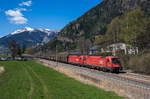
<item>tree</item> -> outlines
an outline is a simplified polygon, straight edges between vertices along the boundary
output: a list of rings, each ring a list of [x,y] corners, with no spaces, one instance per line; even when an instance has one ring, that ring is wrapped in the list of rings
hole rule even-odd
[[[17,55],[18,53],[18,46],[15,40],[11,40],[10,42],[9,40],[8,46],[9,44],[9,49],[10,49],[13,60]]]
[[[22,57],[22,55],[25,51],[26,47],[25,45],[21,46],[22,45],[17,44],[15,40],[10,40],[10,42],[8,43],[10,51],[11,51],[11,54],[13,59],[17,56]]]
[[[78,45],[77,45],[80,50],[81,54],[85,53],[84,52],[84,44],[85,38],[83,37],[81,37],[78,42]]]
[[[107,27],[107,31],[106,31],[105,35],[102,36],[102,35],[96,38],[95,42],[94,40],[94,45],[97,45],[99,48],[104,47],[105,47],[110,44],[113,43],[119,42],[120,40],[119,34],[120,30],[120,20],[117,16],[116,19],[115,17]]]
[[[81,54],[88,54],[89,52],[89,50],[92,45],[91,41],[89,39],[85,39],[85,37],[81,37],[78,42],[78,45],[77,46],[80,50]]]
[[[99,36],[95,39],[94,44],[94,45],[98,45],[100,47],[104,47],[108,45],[112,42],[112,38],[108,35],[104,35],[102,36],[103,35]]]
[[[136,46],[138,45],[137,41],[137,37],[143,33],[145,32],[145,23],[144,16],[141,10],[141,8],[140,10],[139,8],[135,10],[127,13],[124,15],[120,21],[120,38],[126,43]]]
[[[26,45],[23,45],[22,48],[22,53],[25,53],[26,49]]]
[[[146,32],[144,32],[140,35],[137,37],[138,46],[139,46],[141,50],[145,49],[149,49],[150,47],[150,18],[149,18],[147,19],[146,20],[146,21],[144,25],[146,26],[145,31]]]
[[[22,57],[22,50],[20,45],[18,45],[17,48],[17,55],[20,57]]]
[[[89,51],[92,46],[92,42],[88,39],[86,39],[85,42],[85,54],[88,55],[89,53]]]
[[[26,47],[25,45],[22,46],[18,44],[17,49],[17,55],[18,53],[19,57],[22,57],[22,54],[25,53]]]
[[[108,26],[107,29],[106,35],[112,38],[112,42],[114,43],[119,42],[120,39],[119,39],[120,25],[120,20],[117,16],[116,18],[114,18]]]
[[[25,53],[26,54],[34,54],[35,51],[34,50],[32,47],[28,47],[30,48],[26,48]]]

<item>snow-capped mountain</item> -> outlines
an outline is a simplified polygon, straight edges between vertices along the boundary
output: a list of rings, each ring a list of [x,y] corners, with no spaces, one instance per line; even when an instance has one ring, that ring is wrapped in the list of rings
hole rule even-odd
[[[46,29],[36,28],[34,29],[29,27],[25,27],[25,28],[17,30],[11,33],[10,35],[14,35],[28,31],[29,32],[39,31],[47,33],[49,35],[53,32],[60,32],[56,30],[54,31],[49,30],[51,29]]]
[[[25,27],[25,28],[17,30],[13,32],[8,35],[1,38],[0,39],[0,44],[1,46],[5,46],[8,47],[8,42],[10,42],[12,40],[16,40],[17,43],[21,45],[26,45],[28,47],[32,46],[36,46],[37,44],[46,43],[52,39],[57,35],[59,31],[53,31],[49,29],[45,29],[37,28],[34,29],[29,27]]]
[[[17,30],[11,33],[11,35],[13,35],[25,32],[26,31],[27,31],[31,32],[35,30],[29,27],[25,27],[25,28]]]

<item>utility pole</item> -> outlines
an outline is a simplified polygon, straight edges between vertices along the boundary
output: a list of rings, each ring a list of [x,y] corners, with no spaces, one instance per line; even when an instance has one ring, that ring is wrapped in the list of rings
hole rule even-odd
[[[113,55],[116,56],[116,47],[114,43],[113,48]]]
[[[57,43],[56,45],[56,66],[58,66],[58,59],[57,52],[58,54],[57,49]]]
[[[42,46],[40,44],[40,58],[42,55]]]

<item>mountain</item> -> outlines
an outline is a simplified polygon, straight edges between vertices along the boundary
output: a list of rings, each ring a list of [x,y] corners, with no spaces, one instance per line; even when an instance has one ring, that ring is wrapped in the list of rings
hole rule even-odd
[[[58,31],[52,31],[48,29],[39,29],[41,28],[34,29],[29,27],[25,27],[25,28],[17,30],[10,34],[1,38],[0,39],[0,46],[7,47],[8,47],[8,42],[12,40],[15,40],[18,44],[22,45],[26,45],[27,47],[36,46],[37,44],[46,43],[55,37],[58,33]]]
[[[68,47],[72,49],[76,48],[77,44],[77,40],[78,41],[80,37],[84,37],[90,39],[90,40],[94,40],[97,35],[101,35],[105,34],[107,27],[107,26],[111,21],[114,18],[122,15],[129,11],[133,10],[137,8],[141,8],[145,15],[145,16],[149,14],[150,10],[150,0],[103,0],[102,2],[93,8],[77,19],[71,22],[64,27],[59,33],[55,39],[51,41],[48,44],[44,45],[49,47],[49,49],[54,49],[56,44],[59,45],[60,49],[65,49],[65,51]]]

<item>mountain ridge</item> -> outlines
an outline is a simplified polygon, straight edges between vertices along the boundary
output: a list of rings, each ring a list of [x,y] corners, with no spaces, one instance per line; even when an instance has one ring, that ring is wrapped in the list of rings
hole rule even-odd
[[[3,46],[8,47],[8,42],[12,40],[16,40],[17,43],[21,45],[26,45],[27,47],[36,46],[36,44],[43,43],[45,42],[43,42],[44,38],[48,37],[47,38],[47,40],[50,40],[54,38],[58,33],[58,31],[53,31],[49,29],[45,29],[37,28],[34,29],[29,27],[25,27],[25,28],[20,29],[13,32],[5,36],[0,38],[0,45]]]

